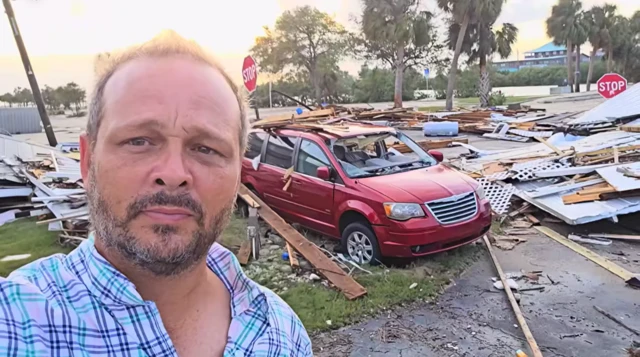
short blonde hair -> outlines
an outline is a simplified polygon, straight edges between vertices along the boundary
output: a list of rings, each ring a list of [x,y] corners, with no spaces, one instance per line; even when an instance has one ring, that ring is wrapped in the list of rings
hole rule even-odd
[[[187,40],[173,31],[164,31],[151,40],[140,45],[133,46],[116,53],[104,53],[97,56],[94,63],[94,68],[96,79],[96,84],[91,95],[86,132],[92,144],[96,141],[101,119],[104,113],[104,92],[107,82],[120,67],[133,60],[140,58],[157,57],[184,56],[212,67],[221,73],[232,90],[236,97],[240,111],[240,153],[244,153],[246,146],[249,123],[247,117],[245,96],[241,90],[219,64],[212,55],[195,42]]]

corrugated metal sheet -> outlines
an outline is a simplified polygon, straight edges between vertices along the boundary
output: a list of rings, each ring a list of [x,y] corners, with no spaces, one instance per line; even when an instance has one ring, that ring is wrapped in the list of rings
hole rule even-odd
[[[27,142],[19,139],[4,135],[0,135],[0,158],[3,157],[13,159],[17,156],[24,160],[36,157],[39,154],[49,155],[52,150],[59,152],[55,148]],[[61,151],[59,155],[65,155]]]
[[[569,124],[578,124],[595,123],[605,121],[613,121],[613,119],[638,114],[640,114],[640,82],[620,94],[606,101],[592,109],[586,112],[581,116],[569,122]]]
[[[609,218],[617,222],[617,216],[640,211],[640,197],[635,197],[614,199],[603,201],[597,201],[587,202],[565,205],[562,199],[562,195],[570,194],[578,191],[576,190],[567,191],[561,194],[555,194],[537,198],[531,197],[527,191],[532,191],[551,184],[544,181],[533,181],[535,182],[516,183],[515,185],[518,190],[515,194],[524,200],[561,219],[571,225],[575,225],[587,223]]]
[[[37,108],[29,107],[24,108],[0,108],[0,133],[5,131],[11,134],[16,134],[37,133],[42,132],[41,120]]]

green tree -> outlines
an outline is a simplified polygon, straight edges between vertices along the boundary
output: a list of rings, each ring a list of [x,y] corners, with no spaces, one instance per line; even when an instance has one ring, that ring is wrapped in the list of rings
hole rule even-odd
[[[14,99],[13,103],[21,103],[23,107],[24,106],[26,107],[27,106],[34,101],[33,95],[30,89],[27,88],[17,87],[15,88],[14,89],[13,97]]]
[[[432,21],[433,15],[429,12],[421,10],[419,0],[363,0],[363,13],[359,22],[361,33],[355,40],[354,50],[366,60],[375,60],[389,65],[394,71],[394,107],[402,107],[403,91],[403,81],[406,70],[420,66],[425,67],[430,64],[438,65],[442,62],[439,57],[441,53],[442,44],[437,41],[437,36]]]
[[[50,110],[54,110],[59,109],[61,103],[59,99],[55,89],[47,85],[45,85],[45,89],[41,89],[42,96],[45,104]]]
[[[583,38],[581,33],[586,32],[586,28],[581,20],[582,4],[580,0],[559,0],[557,4],[552,7],[551,16],[546,21],[546,29],[547,35],[553,39],[554,44],[559,45],[565,44],[567,52],[567,77],[569,85],[572,87],[574,77],[573,70],[573,52],[576,39]]]
[[[592,50],[590,54],[589,66],[586,83],[587,83],[587,90],[589,92],[593,78],[593,70],[596,57],[597,51],[603,49],[611,40],[610,33],[610,29],[613,23],[616,10],[616,5],[606,4],[603,6],[594,6],[585,13],[585,20],[588,30],[588,40],[592,46]]]
[[[7,105],[11,108],[16,101],[14,95],[11,93],[8,92],[0,96],[0,101],[6,103],[5,106]]]
[[[302,70],[306,71],[313,86],[316,104],[322,104],[322,82],[320,70],[321,66],[331,66],[338,63],[339,59],[343,56],[346,44],[346,32],[343,27],[327,14],[309,6],[303,6],[290,11],[285,11],[277,20],[273,31],[265,26],[265,35],[257,38],[251,50],[252,55],[258,60],[261,70],[272,73],[281,73],[291,70],[297,71]]]
[[[478,0],[476,6],[481,9],[477,14],[475,22],[469,25],[464,38],[461,50],[468,55],[468,60],[469,64],[479,62],[479,75],[478,90],[480,98],[480,103],[483,108],[489,106],[489,98],[491,90],[491,81],[488,68],[488,59],[497,54],[502,58],[506,58],[512,54],[512,45],[516,42],[518,31],[514,24],[504,23],[500,29],[494,30],[494,25],[500,14],[505,0]],[[450,48],[453,48],[457,42],[460,31],[460,25],[456,23],[451,23],[449,29],[449,38],[448,43]]]

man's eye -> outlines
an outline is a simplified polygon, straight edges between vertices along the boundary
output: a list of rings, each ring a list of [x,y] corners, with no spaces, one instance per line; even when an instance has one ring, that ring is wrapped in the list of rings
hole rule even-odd
[[[134,146],[143,146],[147,144],[149,144],[149,142],[147,139],[143,138],[134,138],[127,141],[127,144]]]
[[[215,153],[215,150],[205,146],[200,145],[195,147],[195,152],[196,150],[199,154],[200,153],[207,155]]]

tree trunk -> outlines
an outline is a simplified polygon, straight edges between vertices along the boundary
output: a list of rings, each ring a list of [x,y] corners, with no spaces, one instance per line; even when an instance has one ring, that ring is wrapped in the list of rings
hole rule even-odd
[[[458,61],[461,53],[461,49],[468,25],[469,21],[469,16],[466,12],[459,31],[453,58],[452,59],[451,68],[448,75],[448,81],[446,97],[446,110],[451,111],[453,104],[453,92],[454,90],[457,72]]]
[[[606,67],[607,69],[607,73],[611,73],[612,72],[613,60],[613,49],[611,45],[608,46],[607,57],[607,63]]]
[[[567,72],[568,76],[567,78],[568,84],[571,89],[572,93],[573,91],[573,71],[572,67],[573,59],[573,45],[571,40],[567,40]]]
[[[487,64],[486,55],[482,55],[480,58],[480,62],[479,67],[480,71],[479,84],[479,89],[480,105],[483,109],[489,106],[490,88],[490,81],[489,74],[487,70]]]
[[[394,108],[402,108],[403,81],[404,65],[404,46],[399,46],[396,50],[396,59],[397,59],[395,71],[395,79],[394,102]]]
[[[590,56],[588,73],[587,75],[586,88],[587,92],[590,91],[590,87],[592,79],[593,74],[593,70],[597,48],[594,47],[591,52]]]
[[[312,64],[313,68],[311,72],[310,71],[311,78],[311,82],[314,88],[315,100],[316,104],[319,106],[323,105],[322,104],[322,93],[319,81],[316,65]]]
[[[581,60],[580,45],[576,45],[576,67],[574,72],[575,78],[574,76],[575,88],[574,92],[578,93],[580,92],[581,72],[580,74]]]

